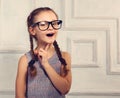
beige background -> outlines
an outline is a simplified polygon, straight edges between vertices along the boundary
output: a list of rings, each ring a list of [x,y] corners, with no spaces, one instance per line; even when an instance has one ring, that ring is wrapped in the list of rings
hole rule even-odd
[[[38,7],[44,6],[48,6],[54,9],[58,14],[60,18],[64,21],[63,28],[59,31],[58,40],[60,46],[62,51],[67,51],[71,54],[72,60],[72,67],[73,79],[72,86],[67,98],[120,98],[120,24],[120,0],[0,0],[0,98],[14,98],[15,78],[16,77],[17,65],[19,57],[29,50],[29,41],[27,29],[26,24],[26,19],[31,10]]]

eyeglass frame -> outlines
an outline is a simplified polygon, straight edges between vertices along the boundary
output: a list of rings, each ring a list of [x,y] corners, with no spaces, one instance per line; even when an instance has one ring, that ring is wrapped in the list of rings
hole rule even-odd
[[[52,28],[56,30],[60,29],[62,25],[62,20],[55,20],[53,21],[40,21],[35,23],[31,25],[31,27],[35,27],[37,25],[39,29],[39,30],[44,31],[48,29],[51,23]],[[40,23],[42,22],[47,22],[48,23],[48,27],[46,29],[42,30],[40,29],[39,24]],[[52,23],[56,21],[59,21],[60,23],[60,27],[59,28],[55,28]]]

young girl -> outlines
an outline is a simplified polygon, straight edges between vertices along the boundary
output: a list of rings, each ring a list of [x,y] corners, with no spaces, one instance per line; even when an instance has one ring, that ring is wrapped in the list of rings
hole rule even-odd
[[[29,52],[28,52],[20,58],[18,65],[18,70],[16,80],[16,98],[65,98],[65,93],[66,95],[69,91],[71,86],[71,60],[70,55],[66,52],[60,51],[60,49],[56,41],[56,37],[58,32],[58,29],[60,29],[62,24],[62,20],[59,20],[57,15],[51,8],[45,7],[41,7],[43,8],[38,8],[32,11],[28,17],[27,20],[28,29],[29,33],[31,48]],[[36,46],[34,49],[33,40],[34,38],[36,42]]]

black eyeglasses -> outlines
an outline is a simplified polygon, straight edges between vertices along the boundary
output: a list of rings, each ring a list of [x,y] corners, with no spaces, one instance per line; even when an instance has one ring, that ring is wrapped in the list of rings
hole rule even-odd
[[[33,24],[32,27],[35,27],[37,25],[40,30],[43,31],[47,30],[49,28],[50,24],[52,24],[50,25],[54,28],[53,29],[57,30],[61,28],[62,24],[62,20],[55,20],[50,22],[48,21],[41,21]]]

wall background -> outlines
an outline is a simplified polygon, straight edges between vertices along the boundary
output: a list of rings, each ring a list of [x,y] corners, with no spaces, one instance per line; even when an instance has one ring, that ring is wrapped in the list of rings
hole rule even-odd
[[[26,19],[29,13],[35,8],[43,6],[48,6],[54,9],[58,14],[60,19],[64,21],[63,27],[60,31],[57,39],[60,46],[62,50],[67,51],[71,54],[72,60],[72,67],[73,81],[72,86],[67,98],[120,98],[120,24],[120,0],[63,0],[22,0],[0,0],[0,98],[14,98],[15,78],[16,77],[17,65],[19,57],[29,50],[29,41],[27,29],[26,24]]]

